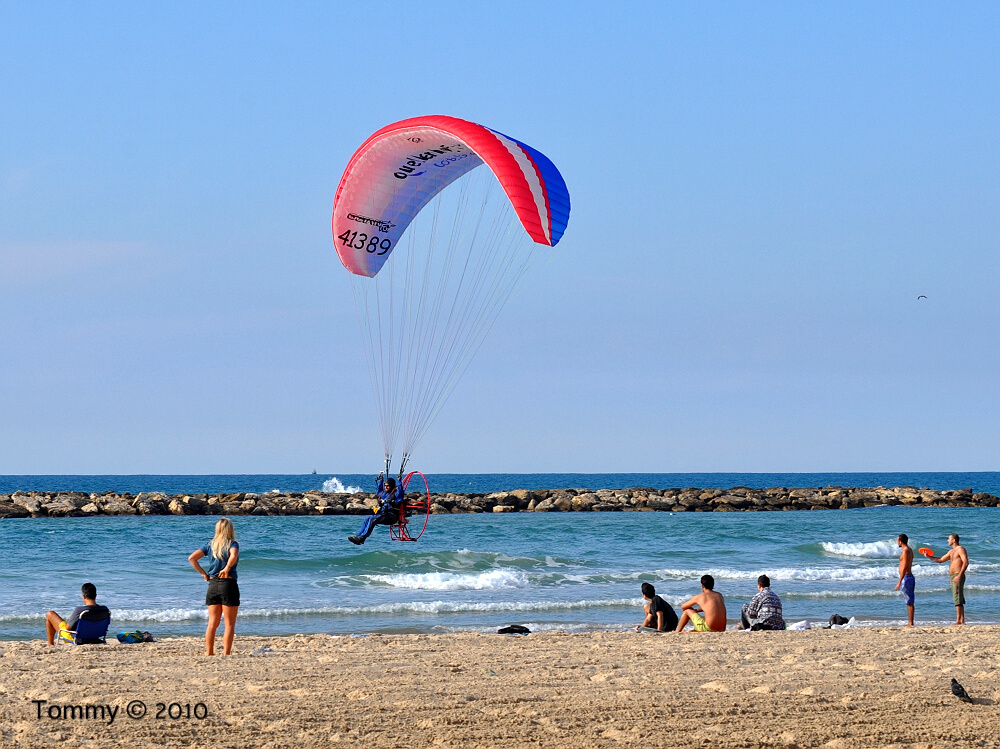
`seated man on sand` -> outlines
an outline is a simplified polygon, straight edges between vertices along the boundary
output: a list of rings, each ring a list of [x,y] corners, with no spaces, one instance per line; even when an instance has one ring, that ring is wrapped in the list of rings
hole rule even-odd
[[[769,577],[761,574],[758,578],[758,594],[748,603],[742,607],[739,629],[764,630],[785,630],[781,601],[777,595],[771,591]]]
[[[647,582],[641,584],[641,591],[645,600],[644,609],[646,615],[644,621],[636,627],[636,631],[643,627],[655,629],[659,631],[675,631],[678,621],[677,615],[671,606],[663,598],[656,594],[654,586]]]
[[[105,614],[110,618],[110,611],[104,606],[97,603],[96,598],[97,593],[96,588],[92,583],[88,582],[83,584],[81,591],[84,605],[74,608],[68,620],[64,620],[56,611],[48,611],[46,617],[46,633],[48,644],[53,646],[55,636],[58,632],[60,639],[73,644],[74,638],[71,632],[75,631],[81,615],[88,611],[97,614]]]
[[[720,632],[725,631],[727,619],[726,609],[723,596],[719,593],[714,591],[714,577],[706,574],[700,578],[702,592],[681,605],[682,613],[676,631],[681,632],[689,622],[693,625],[695,632]]]

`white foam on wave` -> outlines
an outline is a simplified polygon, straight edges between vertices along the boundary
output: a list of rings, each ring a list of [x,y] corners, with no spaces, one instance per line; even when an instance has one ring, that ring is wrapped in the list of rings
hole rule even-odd
[[[642,599],[622,598],[567,601],[540,601],[530,602],[504,601],[486,602],[452,601],[403,602],[355,606],[329,606],[294,608],[273,607],[240,609],[240,618],[264,619],[293,616],[314,616],[335,615],[350,616],[370,614],[429,614],[568,611],[584,609],[603,608],[637,607]],[[207,610],[203,607],[188,609],[174,608],[161,610],[145,609],[114,610],[113,621],[116,625],[121,622],[156,622],[165,623],[207,620]],[[0,615],[0,622],[25,621],[44,621],[44,614],[40,612],[30,614]]]
[[[496,590],[528,587],[529,583],[524,573],[518,570],[498,569],[477,573],[460,573],[448,572],[380,574],[363,575],[366,579],[393,587],[417,590],[452,591],[459,590]]]
[[[723,568],[696,571],[679,569],[667,569],[657,570],[654,574],[665,580],[678,579],[684,580],[697,578],[706,572],[718,580],[755,580],[762,574],[768,575],[772,580],[783,581],[800,581],[807,582],[828,580],[839,581],[888,580],[898,578],[898,569],[893,566],[871,566],[854,568],[836,567],[777,568],[753,570],[738,570]],[[914,565],[913,570],[914,577],[947,576],[947,569]]]
[[[116,609],[112,611],[113,620],[134,621],[179,622],[203,619],[207,619],[206,608],[189,609],[185,608],[170,608],[168,609]]]
[[[346,486],[336,477],[332,477],[323,482],[322,489],[323,492],[332,493],[343,493],[350,494],[361,493],[362,491],[361,487],[353,486]]]
[[[112,624],[119,621],[138,622],[146,621],[159,622],[179,622],[197,620],[203,620],[207,618],[207,609],[203,608],[132,609],[112,609]],[[45,621],[45,613],[39,612],[33,613],[0,614],[0,623]]]
[[[610,584],[630,584],[639,580],[657,582],[696,581],[706,572],[718,580],[754,581],[764,573],[774,581],[809,582],[829,580],[838,582],[892,580],[898,579],[898,568],[894,565],[869,566],[846,567],[761,568],[745,570],[728,568],[696,569],[669,568],[650,571],[645,570],[628,573],[602,572],[582,572],[576,573],[554,572],[532,572],[529,583],[536,587],[558,587],[564,585]],[[917,578],[936,577],[946,577],[948,573],[946,566],[917,564],[913,565],[913,573]],[[969,569],[974,572],[988,572],[1000,569],[1000,565],[990,564],[972,564]]]
[[[207,609],[203,607],[195,609],[179,608],[157,609],[112,609],[112,624],[122,621],[135,622],[147,621],[162,622],[178,622],[196,620],[203,620],[207,618]],[[30,613],[0,614],[0,623],[22,622],[26,623],[46,620],[44,612],[32,612]]]
[[[886,598],[902,596],[900,592],[887,587],[868,590],[843,591],[833,590],[805,591],[788,591],[780,592],[781,598]],[[965,592],[979,592],[992,593],[1000,591],[1000,586],[994,585],[966,585]],[[941,594],[950,593],[950,587],[918,587],[916,591],[919,596],[934,594]]]
[[[568,601],[543,601],[529,602],[505,601],[486,602],[452,601],[403,602],[351,607],[327,607],[315,609],[264,609],[245,612],[251,616],[274,616],[324,614],[343,614],[347,615],[364,614],[421,613],[429,614],[475,612],[530,612],[563,611],[596,608],[631,607],[638,606],[640,599],[624,598]]]
[[[803,599],[818,599],[867,598],[897,598],[903,594],[887,586],[866,590],[847,590],[843,591],[835,590],[801,591],[778,591],[782,599],[788,598]],[[917,590],[919,595],[935,593],[945,593],[949,589],[943,588],[922,588]]]
[[[890,541],[862,542],[853,543],[833,542],[821,542],[820,545],[824,552],[838,556],[869,558],[893,558],[899,556],[900,551],[895,540]]]
[[[41,622],[45,621],[46,615],[42,612],[30,612],[28,613],[16,613],[0,614],[0,623],[26,623]]]

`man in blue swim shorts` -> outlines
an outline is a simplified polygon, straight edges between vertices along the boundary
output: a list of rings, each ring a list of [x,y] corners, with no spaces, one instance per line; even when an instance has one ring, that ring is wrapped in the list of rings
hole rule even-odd
[[[915,579],[912,573],[913,552],[908,543],[908,535],[900,534],[897,538],[897,543],[901,550],[899,566],[899,580],[895,588],[896,592],[902,590],[908,614],[908,627],[914,626]]]

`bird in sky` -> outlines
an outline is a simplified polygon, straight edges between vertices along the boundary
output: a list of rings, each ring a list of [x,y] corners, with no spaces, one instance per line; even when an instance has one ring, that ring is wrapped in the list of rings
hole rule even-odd
[[[925,299],[927,298],[926,295],[920,295],[916,298],[919,300],[920,299]]]

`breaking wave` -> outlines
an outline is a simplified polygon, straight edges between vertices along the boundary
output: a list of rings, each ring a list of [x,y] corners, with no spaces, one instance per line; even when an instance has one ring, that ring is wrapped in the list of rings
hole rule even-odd
[[[399,602],[372,605],[289,608],[274,607],[241,609],[239,619],[264,619],[286,617],[335,616],[351,616],[367,614],[444,614],[455,613],[532,612],[567,611],[600,608],[637,607],[640,599],[630,598],[615,598],[571,601],[535,601],[531,602],[505,601],[478,602],[456,601]],[[144,609],[114,610],[115,625],[119,622],[158,622],[163,623],[205,620],[207,616],[207,608],[193,608]],[[30,614],[0,615],[0,622],[31,622],[44,621],[44,612]]]
[[[323,482],[322,489],[323,492],[334,493],[342,493],[351,494],[360,493],[363,491],[360,487],[354,486],[346,486],[336,477],[332,477]]]
[[[859,568],[837,567],[816,567],[739,570],[723,568],[709,569],[707,573],[720,580],[754,581],[762,574],[768,575],[772,581],[803,581],[807,582],[828,580],[835,581],[890,580],[898,579],[898,569],[893,566],[873,566]],[[704,572],[679,569],[664,569],[655,571],[664,580],[695,579]],[[914,565],[913,572],[916,577],[947,576],[947,569]]]
[[[839,556],[869,558],[893,558],[899,556],[900,551],[895,540],[889,541],[863,542],[853,543],[821,542],[820,546],[825,553]]]
[[[450,572],[379,574],[362,576],[368,579],[393,587],[417,590],[448,591],[463,590],[497,590],[529,587],[529,582],[525,574],[519,570],[497,569],[479,573],[456,573]]]

